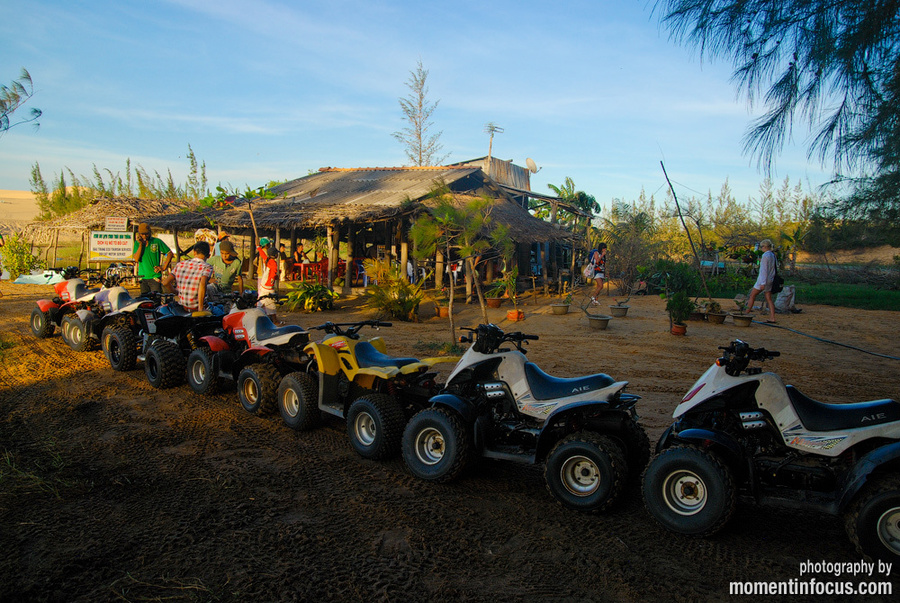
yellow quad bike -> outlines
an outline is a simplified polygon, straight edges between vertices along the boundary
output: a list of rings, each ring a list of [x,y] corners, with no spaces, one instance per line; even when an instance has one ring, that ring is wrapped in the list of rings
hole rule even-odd
[[[277,391],[277,403],[284,422],[295,430],[309,430],[317,427],[324,412],[345,419],[351,446],[363,457],[377,460],[389,458],[399,454],[402,435],[408,419],[426,406],[430,398],[441,390],[435,381],[436,373],[429,370],[437,363],[458,361],[459,357],[443,357],[420,359],[388,356],[383,338],[375,337],[365,341],[360,340],[359,331],[366,326],[375,328],[391,326],[391,323],[369,320],[351,323],[328,323],[309,329],[326,331],[325,339],[309,344],[303,349],[311,360],[306,371],[292,372],[283,378]]]

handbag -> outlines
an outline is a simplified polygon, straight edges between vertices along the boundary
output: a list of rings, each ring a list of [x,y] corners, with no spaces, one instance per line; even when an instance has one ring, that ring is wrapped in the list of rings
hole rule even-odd
[[[778,273],[777,267],[776,265],[775,274],[772,281],[771,290],[772,293],[778,293],[782,291],[784,284],[784,279]]]
[[[593,265],[591,264],[587,264],[589,265],[586,265],[583,271],[583,276],[588,279],[592,278],[594,270],[593,269]]]

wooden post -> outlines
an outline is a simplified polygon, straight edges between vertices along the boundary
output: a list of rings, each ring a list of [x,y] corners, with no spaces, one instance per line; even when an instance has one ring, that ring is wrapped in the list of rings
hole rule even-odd
[[[347,231],[347,251],[345,261],[345,270],[344,281],[342,291],[344,295],[349,296],[352,292],[351,288],[352,284],[354,249],[354,239],[356,235],[355,223],[349,221]]]
[[[328,268],[327,279],[327,286],[333,290],[336,272],[336,266],[338,259],[338,253],[336,241],[339,241],[339,236],[340,230],[337,224],[328,226],[326,231],[327,247]]]
[[[541,254],[542,278],[544,295],[549,295],[548,261],[549,248],[550,244],[549,242],[544,242],[546,243],[540,244]]]
[[[405,282],[409,282],[408,270],[409,256],[408,243],[405,228],[405,220],[401,218],[398,222],[397,238],[399,242],[400,250],[400,262],[402,278]]]
[[[443,276],[445,268],[445,259],[442,251],[438,249],[435,255],[435,289],[439,291],[443,288]]]

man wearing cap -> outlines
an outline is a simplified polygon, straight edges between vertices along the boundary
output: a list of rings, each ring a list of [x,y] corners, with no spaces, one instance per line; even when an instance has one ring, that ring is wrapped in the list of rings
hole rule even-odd
[[[187,309],[193,311],[201,311],[205,308],[207,285],[215,270],[206,261],[209,256],[210,250],[209,242],[199,241],[193,245],[193,258],[189,260],[184,260],[178,263],[170,274],[163,279],[162,284],[167,286],[174,281],[179,303]]]
[[[215,255],[209,258],[208,262],[213,268],[215,272],[215,280],[218,290],[223,293],[227,293],[232,291],[236,280],[238,284],[238,290],[242,295],[244,288],[241,273],[241,261],[236,255],[233,244],[227,240],[221,240],[218,244],[219,251],[219,255]]]
[[[164,241],[152,236],[150,226],[146,223],[139,223],[137,237],[134,243],[132,259],[137,263],[137,274],[140,281],[140,291],[142,295],[152,291],[161,293],[162,289],[160,281],[163,272],[167,270],[174,256]]]

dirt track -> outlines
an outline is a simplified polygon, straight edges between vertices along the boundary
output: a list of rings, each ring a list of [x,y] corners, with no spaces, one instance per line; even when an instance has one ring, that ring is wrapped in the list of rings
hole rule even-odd
[[[501,601],[546,600],[560,601],[727,600],[730,582],[798,579],[801,561],[858,561],[838,519],[799,511],[769,510],[742,503],[726,530],[709,541],[675,536],[659,528],[645,512],[636,486],[609,515],[583,515],[562,509],[545,490],[541,468],[484,461],[455,482],[438,486],[413,479],[399,458],[382,464],[363,460],[349,448],[344,425],[334,420],[312,433],[292,433],[277,416],[259,418],[243,412],[233,390],[210,398],[196,398],[186,386],[161,392],[149,386],[142,370],[116,374],[100,352],[74,353],[56,336],[40,341],[31,336],[26,317],[44,288],[3,284],[0,317],[0,449],[0,601],[222,600],[227,601]],[[528,356],[550,374],[569,376],[601,371],[630,381],[629,391],[643,396],[638,412],[653,443],[668,423],[675,404],[717,355],[716,347],[736,337],[783,353],[770,367],[812,397],[835,402],[900,396],[900,364],[759,324],[746,329],[692,322],[684,339],[669,335],[662,303],[658,298],[633,299],[628,318],[613,321],[608,332],[590,332],[580,311],[553,317],[545,299],[524,307],[526,320],[514,328],[540,336]],[[877,352],[898,356],[897,314],[805,306],[804,313],[780,318],[782,325]],[[419,324],[398,324],[381,332],[393,354],[430,356],[433,345],[449,340],[446,319],[430,318]],[[330,319],[345,321],[368,314],[351,307],[335,313],[284,316],[289,321],[308,326]],[[466,308],[457,324],[474,325],[480,316],[476,308]],[[506,328],[505,312],[496,310],[491,319]],[[896,593],[900,587],[897,568],[891,576]],[[897,600],[867,596],[858,601]]]

